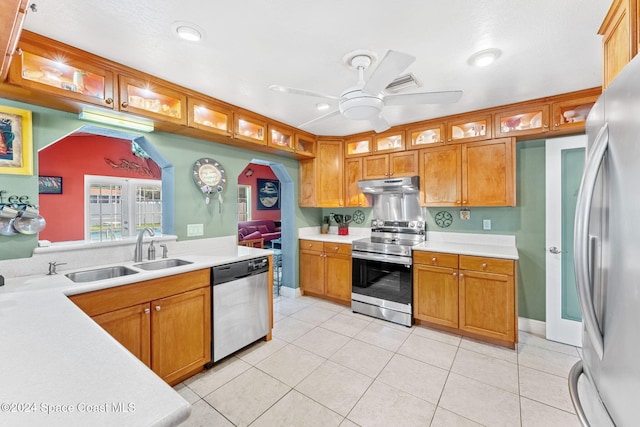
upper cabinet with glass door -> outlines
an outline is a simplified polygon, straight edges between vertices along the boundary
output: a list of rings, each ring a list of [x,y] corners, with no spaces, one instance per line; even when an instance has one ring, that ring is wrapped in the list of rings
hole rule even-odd
[[[555,102],[551,104],[552,114],[553,131],[559,131],[568,130],[576,128],[584,128],[586,119],[598,96],[596,95],[565,101]]]
[[[22,87],[34,89],[73,100],[108,108],[114,108],[114,74],[100,65],[81,55],[80,51],[68,49],[65,45],[45,43],[40,37],[29,33],[28,41],[22,39],[18,44],[19,53],[15,54],[10,67],[9,82]]]
[[[269,124],[268,129],[269,129],[268,140],[267,146],[285,151],[294,152],[294,144],[295,140],[294,135],[294,129],[281,126],[273,125]]]
[[[492,127],[491,114],[484,114],[479,116],[468,116],[447,122],[447,143],[458,143],[485,140],[492,138]]]
[[[362,156],[372,154],[374,150],[373,147],[373,141],[371,135],[361,135],[359,136],[351,137],[345,140],[345,157],[351,157]]]
[[[192,97],[188,97],[188,126],[193,128],[226,136],[232,136],[232,111],[222,105]]]
[[[396,131],[377,134],[374,137],[374,142],[373,149],[374,153],[381,154],[391,152],[402,151],[405,149],[404,136],[405,132],[401,130],[396,130]]]
[[[494,129],[495,137],[519,136],[544,133],[549,130],[549,106],[545,104],[536,106],[525,106],[495,113],[494,120]]]
[[[295,152],[298,158],[312,158],[315,156],[316,148],[316,139],[314,135],[297,131],[296,131],[294,136],[295,140],[294,142]]]
[[[248,113],[240,112],[236,112],[234,115],[234,137],[246,141],[262,145],[267,145],[267,122],[262,117]]]
[[[427,148],[436,145],[445,144],[445,126],[444,122],[434,121],[432,122],[423,122],[416,126],[408,129],[406,133],[407,141],[407,149],[418,149]]]
[[[132,77],[120,74],[119,78],[120,110],[133,113],[147,117],[177,124],[187,124],[187,100],[186,95],[164,83],[151,78],[144,79]]]

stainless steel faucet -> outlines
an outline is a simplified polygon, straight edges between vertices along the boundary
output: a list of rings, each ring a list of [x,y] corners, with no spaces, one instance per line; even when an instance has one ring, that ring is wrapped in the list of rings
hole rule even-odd
[[[49,262],[49,269],[47,275],[55,275],[57,274],[56,267],[61,265],[65,265],[68,263],[60,263],[53,261],[54,262]]]
[[[143,261],[142,249],[142,245],[143,237],[145,232],[148,232],[149,236],[152,237],[155,235],[153,230],[151,228],[147,227],[139,231],[137,238],[134,256],[134,262],[139,262]]]

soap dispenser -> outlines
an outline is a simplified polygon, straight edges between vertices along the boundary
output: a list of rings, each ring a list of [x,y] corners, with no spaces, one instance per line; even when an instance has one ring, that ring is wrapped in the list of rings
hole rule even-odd
[[[152,240],[148,249],[148,260],[155,260],[155,250],[154,241]]]

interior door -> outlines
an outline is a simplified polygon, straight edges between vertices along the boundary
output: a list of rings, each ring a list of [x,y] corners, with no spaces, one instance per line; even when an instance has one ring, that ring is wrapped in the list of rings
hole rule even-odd
[[[550,139],[546,141],[546,334],[548,339],[576,346],[582,346],[582,317],[577,296],[574,267],[574,222],[576,202],[585,159],[586,134],[570,137]]]

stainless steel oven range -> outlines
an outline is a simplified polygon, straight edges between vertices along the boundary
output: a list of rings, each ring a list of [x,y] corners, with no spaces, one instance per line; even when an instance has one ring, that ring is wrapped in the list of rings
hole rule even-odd
[[[352,244],[352,311],[372,316],[407,326],[412,326],[412,297],[413,291],[412,247],[424,241],[426,234],[425,221],[393,220],[372,220],[371,238],[355,240]]]

